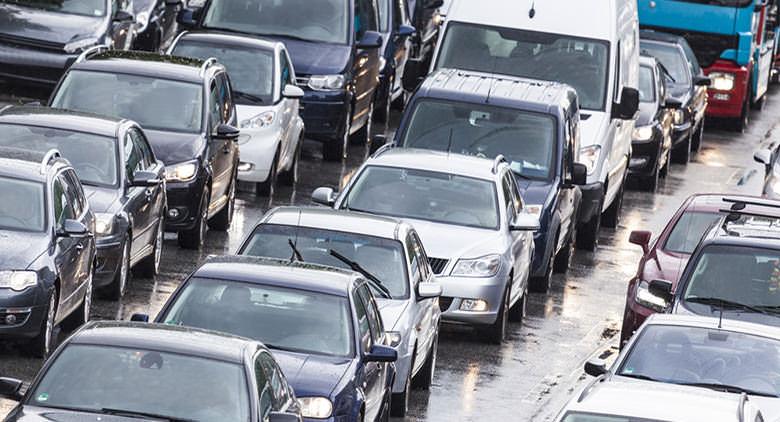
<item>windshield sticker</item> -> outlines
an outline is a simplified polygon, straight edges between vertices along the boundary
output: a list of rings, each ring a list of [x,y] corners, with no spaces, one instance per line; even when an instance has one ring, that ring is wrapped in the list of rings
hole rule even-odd
[[[47,393],[41,393],[37,396],[36,401],[41,402],[45,402],[48,400],[49,396],[49,394]]]

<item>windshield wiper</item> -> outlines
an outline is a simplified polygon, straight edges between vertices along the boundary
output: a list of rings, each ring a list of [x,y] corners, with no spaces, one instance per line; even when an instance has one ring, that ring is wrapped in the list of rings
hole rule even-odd
[[[392,299],[392,296],[390,292],[377,277],[366,270],[356,262],[348,258],[332,249],[328,250],[331,255],[349,266],[352,270],[360,273],[366,277],[372,285],[374,287],[382,294],[382,296],[388,299]]]
[[[301,41],[306,42],[316,42],[312,40],[294,35],[286,34],[264,33],[262,34],[258,34],[263,36],[264,37],[272,37],[285,38],[293,40]]]
[[[251,101],[257,103],[262,103],[264,102],[262,98],[253,94],[248,93],[240,91],[234,89],[232,92],[236,97]]]
[[[102,408],[100,411],[105,414],[113,415],[117,416],[140,417],[145,417],[168,421],[175,422],[196,422],[192,419],[188,419],[156,414],[152,413],[130,410],[107,408]]]
[[[345,209],[348,211],[363,213],[368,214],[376,214],[376,212],[362,209],[354,208],[346,204]]]
[[[769,397],[779,397],[775,394],[748,389],[738,386],[716,383],[712,383],[694,382],[690,383],[682,382],[675,382],[676,385],[688,386],[706,388],[718,391],[733,393],[744,393],[750,395]]]
[[[638,379],[643,380],[661,382],[656,379],[647,375],[641,374],[620,373],[617,375],[624,377]]]
[[[305,262],[300,252],[297,248],[296,244],[290,239],[288,237],[288,243],[291,249],[292,249],[293,255],[290,260],[291,262],[296,260],[296,257],[299,262]]]
[[[717,298],[690,297],[683,300],[693,303],[698,303],[708,305],[712,308],[718,307],[723,308],[739,309],[756,313],[768,315],[772,316],[776,316],[776,314],[757,307],[723,299]]]

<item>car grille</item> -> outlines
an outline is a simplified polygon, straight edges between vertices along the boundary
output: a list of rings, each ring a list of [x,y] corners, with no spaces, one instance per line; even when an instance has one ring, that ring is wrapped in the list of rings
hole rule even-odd
[[[443,297],[439,297],[439,307],[442,312],[444,312],[448,310],[452,303],[454,299],[451,297],[445,297],[441,296]]]
[[[648,26],[647,29],[653,29],[678,35],[683,36],[693,50],[701,67],[706,68],[711,66],[715,61],[719,59],[724,50],[738,48],[738,35],[732,35],[715,34],[699,32],[679,30],[668,28],[657,28]]]
[[[438,258],[433,258],[429,257],[428,260],[433,272],[438,275],[442,273],[446,267],[449,261],[450,260]]]

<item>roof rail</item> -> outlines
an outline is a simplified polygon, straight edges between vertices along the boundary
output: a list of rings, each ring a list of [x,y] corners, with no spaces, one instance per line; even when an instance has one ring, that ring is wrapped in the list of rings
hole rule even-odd
[[[199,74],[200,77],[204,76],[207,69],[218,62],[216,58],[215,57],[211,57],[207,59],[206,59],[201,66]]]
[[[733,198],[723,198],[723,201],[732,205],[728,208],[719,209],[719,212],[727,214],[723,221],[724,228],[726,224],[736,221],[742,216],[765,218],[780,219],[780,204],[773,201],[762,200],[758,198],[744,200]],[[767,210],[763,211],[754,209],[747,209],[747,205],[777,209],[778,213],[772,213]]]
[[[110,46],[104,45],[97,45],[86,49],[79,55],[75,61],[75,63],[80,63],[94,56],[111,50]]]
[[[492,171],[493,174],[497,174],[499,166],[503,163],[508,163],[508,162],[504,156],[504,155],[499,154],[499,155],[495,157],[493,164]]]
[[[734,198],[724,197],[722,202],[730,203],[732,204],[731,209],[734,211],[739,211],[745,208],[746,205],[752,205],[766,207],[776,208],[780,209],[780,202],[771,200],[764,200],[759,198],[741,199]]]
[[[43,157],[41,161],[41,168],[40,170],[41,174],[45,174],[48,166],[50,162],[54,159],[60,158],[62,157],[60,153],[57,149],[52,149],[47,151]]]
[[[378,148],[370,157],[375,158],[381,155],[396,146],[394,142],[388,142]]]
[[[577,403],[581,402],[589,395],[591,391],[595,388],[596,384],[604,380],[606,376],[606,374],[602,374],[594,380],[591,384],[584,388],[577,399]]]

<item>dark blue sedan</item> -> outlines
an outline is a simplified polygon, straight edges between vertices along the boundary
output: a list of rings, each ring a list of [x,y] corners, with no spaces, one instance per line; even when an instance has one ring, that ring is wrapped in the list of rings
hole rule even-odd
[[[312,264],[232,256],[210,259],[190,276],[171,297],[157,318],[157,322],[216,330],[262,341],[272,352],[298,397],[304,419],[335,421],[386,421],[389,417],[390,402],[395,369],[396,351],[385,344],[385,333],[379,311],[370,291],[369,281],[356,273]],[[296,254],[291,245],[291,256]]]

